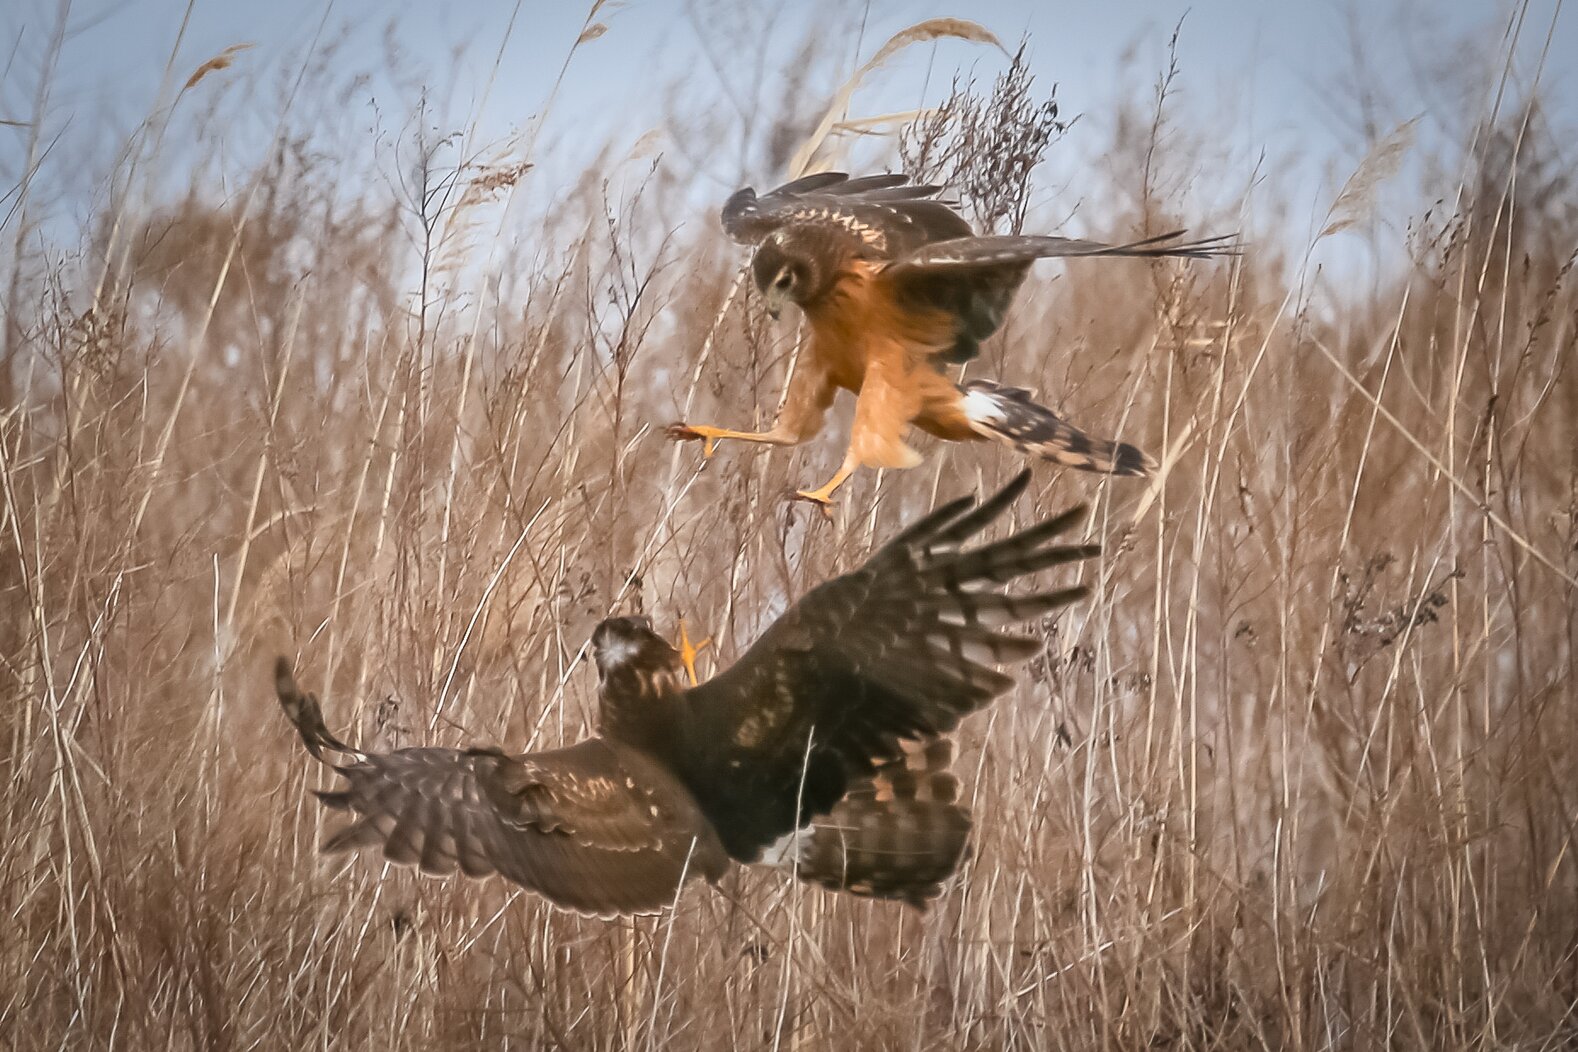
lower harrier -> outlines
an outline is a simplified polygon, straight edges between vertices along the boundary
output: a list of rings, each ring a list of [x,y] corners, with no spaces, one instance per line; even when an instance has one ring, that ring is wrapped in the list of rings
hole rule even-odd
[[[1084,513],[1080,507],[1005,538],[966,550],[966,543],[1003,512],[1028,483],[1028,471],[980,506],[968,497],[951,502],[902,532],[857,570],[816,587],[778,619],[732,667],[700,685],[688,686],[679,654],[640,617],[602,621],[592,639],[600,680],[599,735],[562,749],[513,756],[494,748],[411,748],[378,755],[348,746],[326,730],[316,697],[297,688],[288,660],[279,660],[275,683],[282,706],[315,758],[327,750],[349,758],[336,768],[347,784],[318,795],[329,808],[355,816],[323,845],[327,853],[378,846],[387,860],[432,874],[500,875],[570,909],[599,916],[656,911],[673,902],[688,877],[716,881],[733,862],[788,865],[802,880],[924,908],[960,864],[971,824],[949,767],[955,725],[1012,686],[1013,678],[987,664],[1022,661],[1040,649],[1035,639],[1006,634],[996,626],[1049,614],[1087,594],[1083,586],[1010,597],[1000,587],[1014,578],[1095,556],[1099,546],[1054,544]]]
[[[980,342],[994,334],[1035,259],[1054,257],[1111,256],[1210,258],[1239,252],[1227,237],[1181,242],[1181,231],[1120,245],[1048,236],[976,236],[967,222],[937,195],[942,187],[910,184],[901,173],[851,179],[843,173],[824,173],[797,179],[759,198],[749,187],[732,194],[720,212],[724,228],[735,240],[758,246],[751,264],[754,280],[774,318],[787,300],[801,307],[813,335],[791,378],[776,424],[766,432],[749,432],[683,423],[669,425],[670,438],[703,440],[707,458],[721,438],[790,446],[816,435],[838,388],[858,394],[850,444],[842,466],[826,484],[796,495],[828,508],[835,490],[860,467],[908,468],[921,459],[903,440],[911,423],[936,437],[956,441],[994,439],[1025,453],[1084,470],[1121,475],[1149,475],[1156,462],[1133,445],[1093,438],[1034,402],[1029,391],[978,379],[957,386],[943,370],[977,357]]]

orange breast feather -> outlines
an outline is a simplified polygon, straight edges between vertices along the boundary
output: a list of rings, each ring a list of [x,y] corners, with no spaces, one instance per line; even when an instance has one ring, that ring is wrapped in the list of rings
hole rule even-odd
[[[940,376],[932,362],[934,355],[954,342],[953,322],[944,311],[906,309],[898,302],[893,290],[882,274],[882,264],[854,259],[846,265],[834,286],[818,303],[808,306],[807,315],[814,337],[812,349],[838,386],[860,392],[867,370],[879,359],[891,369],[902,366],[905,373],[918,369]]]
[[[902,443],[903,430],[911,423],[936,436],[956,440],[973,440],[978,437],[962,414],[958,387],[939,369],[936,352],[951,345],[955,336],[952,319],[943,311],[905,309],[875,263],[857,260],[849,263],[833,289],[806,312],[813,331],[812,352],[836,385],[860,394],[869,383],[879,385],[866,392],[857,411],[852,447],[867,466],[908,466],[914,455]]]

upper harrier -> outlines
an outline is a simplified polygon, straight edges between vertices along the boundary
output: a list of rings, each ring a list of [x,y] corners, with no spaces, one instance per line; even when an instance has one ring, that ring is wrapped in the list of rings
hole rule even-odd
[[[673,901],[686,878],[717,880],[733,861],[790,865],[801,878],[860,894],[926,905],[961,862],[970,825],[950,772],[951,732],[961,718],[1010,688],[1012,678],[988,664],[1021,661],[1041,644],[995,627],[1047,614],[1087,594],[1081,586],[1010,598],[1000,587],[1016,577],[1094,556],[1098,546],[1053,543],[1083,515],[1079,507],[992,544],[964,547],[1027,486],[1027,472],[977,508],[971,497],[951,502],[899,534],[857,570],[816,587],[778,619],[732,667],[698,686],[688,685],[678,653],[640,617],[602,621],[592,639],[600,680],[599,735],[567,748],[513,756],[494,748],[409,748],[382,755],[354,749],[327,732],[316,698],[299,690],[283,657],[275,673],[280,701],[314,757],[328,749],[351,758],[336,769],[349,784],[319,795],[326,805],[356,817],[324,844],[326,852],[380,846],[386,859],[434,874],[501,875],[567,908],[598,915],[656,911]]]
[[[1030,392],[980,379],[956,386],[943,369],[976,358],[980,343],[995,332],[1034,260],[1047,257],[1116,256],[1209,258],[1238,251],[1227,237],[1181,242],[1182,231],[1120,245],[1050,236],[976,236],[967,222],[937,195],[942,187],[910,184],[901,173],[851,179],[843,173],[824,173],[797,179],[759,198],[749,187],[732,194],[720,213],[724,228],[736,240],[758,246],[751,264],[755,282],[775,318],[787,300],[803,309],[813,336],[791,379],[777,422],[763,433],[680,423],[668,427],[670,438],[705,440],[704,455],[711,456],[716,442],[725,438],[792,446],[816,434],[838,387],[858,393],[850,444],[843,465],[825,485],[797,495],[828,507],[833,493],[858,467],[907,468],[921,459],[903,440],[909,424],[948,440],[992,439],[1064,465],[1119,475],[1142,475],[1154,470],[1155,462],[1135,446],[1092,438],[1031,400]]]

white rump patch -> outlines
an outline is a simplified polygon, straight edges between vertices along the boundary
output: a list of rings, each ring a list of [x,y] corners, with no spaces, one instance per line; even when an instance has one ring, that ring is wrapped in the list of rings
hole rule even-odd
[[[985,424],[1003,424],[1007,418],[1001,405],[993,394],[987,391],[977,388],[966,391],[963,401],[963,409],[967,418],[973,422]]]
[[[804,861],[814,829],[809,826],[782,836],[765,847],[758,864],[785,868],[791,868]]]

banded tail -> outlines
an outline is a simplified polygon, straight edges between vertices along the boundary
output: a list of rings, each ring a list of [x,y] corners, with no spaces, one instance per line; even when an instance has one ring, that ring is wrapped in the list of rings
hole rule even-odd
[[[949,738],[937,737],[921,741],[903,740],[903,755],[880,765],[866,781],[855,784],[829,813],[769,848],[762,861],[795,870],[800,879],[865,897],[901,900],[923,911],[938,896],[965,856],[971,823],[968,811],[958,803],[958,782],[950,769],[955,747]]]
[[[1133,445],[1095,438],[1066,422],[1032,400],[1029,390],[1000,385],[988,380],[976,379],[962,385],[962,407],[971,428],[979,434],[1007,445],[1020,452],[1078,469],[1121,476],[1149,476],[1158,466],[1154,459]]]

